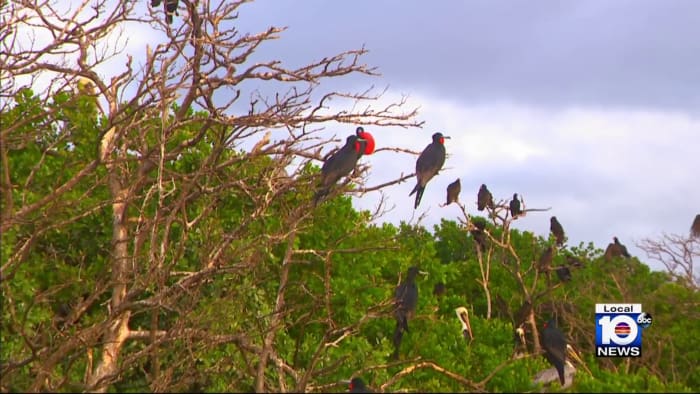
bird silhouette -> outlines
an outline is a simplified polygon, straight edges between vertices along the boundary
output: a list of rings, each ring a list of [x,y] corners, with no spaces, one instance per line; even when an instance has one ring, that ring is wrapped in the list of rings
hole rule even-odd
[[[691,237],[700,238],[700,214],[697,214],[695,217],[690,230]]]
[[[604,256],[605,260],[609,261],[613,258],[618,257],[630,258],[632,256],[628,252],[626,246],[620,243],[619,239],[615,236],[613,238],[614,242],[609,244],[605,252]]]
[[[538,271],[542,273],[550,271],[551,264],[553,260],[554,254],[554,247],[550,245],[543,253],[540,258],[538,264]]]
[[[482,211],[487,207],[493,210],[494,206],[493,197],[491,193],[485,184],[482,184],[478,192],[477,199],[477,210]]]
[[[555,236],[557,246],[562,246],[565,240],[565,236],[564,229],[555,216],[550,217],[550,229],[551,233]]]
[[[412,265],[408,270],[405,280],[396,287],[394,300],[395,302],[395,309],[394,314],[396,321],[396,326],[393,339],[395,349],[393,356],[394,360],[398,358],[401,341],[404,332],[409,332],[408,321],[415,313],[418,296],[418,290],[415,279],[419,271],[418,267]]]
[[[470,234],[471,234],[476,244],[477,250],[483,252],[487,245],[487,237],[484,231],[486,224],[483,220],[475,220],[472,222],[475,228],[475,229],[470,230]]]
[[[514,192],[513,197],[513,198],[510,202],[509,206],[511,215],[513,219],[517,218],[522,212],[521,208],[521,204],[518,198],[518,194]]]
[[[565,383],[565,368],[567,344],[565,336],[557,327],[555,319],[551,319],[544,327],[541,343],[544,350],[544,357],[556,368],[562,387]]]
[[[350,381],[349,386],[349,392],[352,393],[373,393],[365,384],[365,383],[362,378],[356,377]]]
[[[314,205],[318,204],[321,198],[325,196],[329,193],[331,187],[337,183],[339,179],[349,174],[355,167],[364,150],[364,140],[359,139],[356,135],[351,135],[346,138],[346,143],[343,147],[327,158],[322,167],[321,174],[320,186],[314,197]]]
[[[416,173],[417,183],[409,195],[410,196],[416,193],[414,209],[418,207],[427,184],[441,169],[444,164],[446,156],[446,151],[444,145],[444,139],[451,137],[443,136],[440,132],[432,134],[432,141],[422,152],[416,162]]]
[[[375,142],[374,137],[370,133],[365,131],[363,127],[359,126],[361,127],[357,127],[356,132],[357,137],[366,141],[365,148],[363,154],[366,155],[370,155],[374,152],[375,148]]]
[[[173,20],[173,14],[178,16],[177,9],[179,0],[165,0],[165,5],[166,23],[171,24]],[[151,6],[156,7],[160,6],[163,0],[151,0]]]
[[[433,295],[437,297],[441,297],[445,294],[446,288],[445,284],[443,282],[439,282],[434,285]]]
[[[459,202],[459,195],[461,191],[461,185],[460,180],[458,177],[456,180],[448,185],[447,190],[446,203],[442,206],[446,206],[454,202]]]
[[[571,280],[572,276],[569,268],[565,266],[560,266],[555,269],[555,271],[558,277],[561,282],[566,282]]]

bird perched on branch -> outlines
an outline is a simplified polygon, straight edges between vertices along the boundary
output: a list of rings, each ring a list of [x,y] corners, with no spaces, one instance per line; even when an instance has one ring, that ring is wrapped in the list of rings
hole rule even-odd
[[[614,242],[609,244],[605,252],[604,256],[605,260],[609,261],[613,258],[618,257],[630,258],[632,256],[628,252],[626,246],[620,243],[619,239],[615,235],[613,238]]]
[[[697,214],[691,226],[690,232],[691,236],[691,237],[700,238],[700,214]]]
[[[318,204],[319,200],[328,194],[331,187],[337,183],[339,179],[350,174],[355,167],[365,148],[365,141],[359,138],[355,135],[351,135],[346,138],[346,143],[343,147],[327,158],[322,167],[321,174],[320,186],[314,198],[314,205]]]
[[[551,233],[555,236],[557,246],[562,246],[565,240],[565,236],[564,229],[555,216],[550,217],[550,229]]]
[[[557,327],[555,319],[550,319],[545,325],[541,335],[542,337],[541,341],[545,358],[556,368],[562,387],[565,383],[565,376],[564,371],[566,359],[567,343],[565,336]]]
[[[409,331],[408,324],[408,320],[414,316],[417,304],[418,290],[415,280],[417,275],[420,272],[417,266],[411,266],[408,270],[405,280],[398,285],[395,291],[395,309],[394,314],[396,321],[396,326],[393,338],[395,350],[393,356],[394,360],[398,358],[401,341],[404,333]]]
[[[465,307],[457,307],[455,311],[461,323],[462,327],[462,333],[465,339],[470,338],[468,339],[473,340],[473,334],[471,328],[468,311]]]
[[[561,282],[566,282],[571,280],[572,278],[571,272],[569,268],[565,266],[560,266],[555,269],[555,271],[558,277]]]
[[[513,198],[510,202],[509,206],[511,215],[512,218],[515,219],[522,214],[521,206],[521,202],[518,198],[518,194],[514,192],[513,197]]]
[[[454,202],[459,202],[459,194],[461,191],[461,185],[460,180],[458,177],[456,180],[448,185],[447,190],[446,203],[442,206],[446,206]]]
[[[363,154],[366,155],[370,155],[374,153],[375,147],[375,141],[371,133],[365,131],[363,127],[359,126],[361,127],[357,127],[356,132],[357,137],[361,139],[366,141],[365,148]]]
[[[486,225],[485,221],[481,220],[473,220],[474,229],[470,230],[470,233],[474,239],[477,249],[482,252],[484,251],[487,245],[487,236],[485,232],[484,232]]]
[[[554,254],[554,247],[550,245],[543,253],[540,258],[538,264],[538,272],[544,273],[549,271],[553,260]]]
[[[443,136],[440,132],[432,134],[432,141],[422,152],[416,162],[416,175],[417,181],[416,185],[409,194],[410,196],[416,193],[414,209],[418,207],[427,184],[441,169],[444,164],[446,156],[446,150],[444,146],[444,140],[449,136]]]
[[[178,15],[177,11],[178,5],[179,0],[165,0],[165,5],[166,23],[171,24],[173,20],[173,14],[177,16]],[[151,6],[156,7],[160,6],[163,0],[151,0]]]
[[[366,385],[362,378],[358,378],[360,377],[356,377],[354,378],[348,382],[348,388],[350,393],[373,393]]]
[[[487,207],[493,210],[494,206],[493,197],[491,193],[485,184],[482,184],[478,192],[477,199],[477,210],[482,211]]]

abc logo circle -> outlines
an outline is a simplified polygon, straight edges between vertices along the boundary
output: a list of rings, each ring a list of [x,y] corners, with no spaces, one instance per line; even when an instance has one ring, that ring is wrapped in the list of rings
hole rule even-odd
[[[644,312],[637,317],[637,324],[641,327],[645,329],[652,325],[652,318],[651,314]]]

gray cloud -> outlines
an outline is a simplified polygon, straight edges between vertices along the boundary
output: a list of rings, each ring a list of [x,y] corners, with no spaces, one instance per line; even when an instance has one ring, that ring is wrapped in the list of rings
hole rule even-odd
[[[343,2],[278,0],[273,2],[260,2],[243,9],[241,20],[245,26],[288,25],[290,29],[280,41],[266,50],[285,59],[309,59],[364,45],[372,52],[365,58],[368,63],[379,66],[386,82],[398,89],[419,89],[443,96],[475,103],[506,100],[546,106],[657,107],[697,112],[700,102],[700,2],[689,0],[666,1],[636,0],[569,2],[531,1],[524,2],[458,1],[427,3],[416,1],[363,1]]]

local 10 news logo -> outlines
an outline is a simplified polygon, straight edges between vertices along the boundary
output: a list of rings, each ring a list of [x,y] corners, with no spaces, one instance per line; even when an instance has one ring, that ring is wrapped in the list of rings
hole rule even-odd
[[[596,304],[596,357],[640,357],[642,350],[642,331],[652,325],[652,314],[642,312],[642,304],[630,304],[606,303],[604,304]]]

